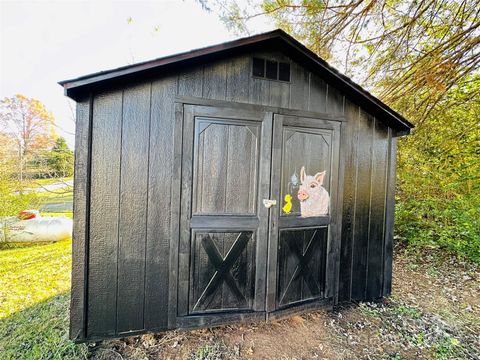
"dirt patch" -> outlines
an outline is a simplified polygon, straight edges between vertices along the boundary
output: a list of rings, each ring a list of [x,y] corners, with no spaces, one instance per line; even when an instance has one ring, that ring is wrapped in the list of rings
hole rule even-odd
[[[105,342],[90,349],[90,358],[98,359],[281,359],[480,359],[480,275],[478,266],[451,256],[441,256],[427,252],[413,254],[397,248],[394,263],[393,296],[381,303],[363,303],[340,307],[335,313],[327,309],[294,316],[288,319],[273,322],[226,326],[185,332],[174,331],[158,334],[152,334]]]
[[[343,359],[352,354],[349,350],[332,347],[334,341],[339,347],[341,343],[335,334],[332,338],[329,322],[334,314],[325,310],[301,315],[297,315],[287,319],[266,323],[261,322],[241,325],[233,325],[185,332],[175,331],[159,334],[134,337],[106,342],[91,351],[92,357],[96,359],[112,359],[116,358],[143,359],[276,359]]]
[[[444,256],[426,251],[419,253],[408,253],[404,250],[399,250],[394,263],[394,277],[393,282],[394,296],[403,300],[408,304],[439,315],[446,320],[454,324],[466,326],[480,335],[480,269],[478,265],[469,262],[452,256],[444,255]]]

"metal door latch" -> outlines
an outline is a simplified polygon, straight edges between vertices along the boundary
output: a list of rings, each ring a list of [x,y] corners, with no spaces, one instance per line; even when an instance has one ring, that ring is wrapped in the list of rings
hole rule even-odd
[[[264,199],[263,198],[263,203],[266,208],[269,208],[277,204],[277,201],[276,200]]]

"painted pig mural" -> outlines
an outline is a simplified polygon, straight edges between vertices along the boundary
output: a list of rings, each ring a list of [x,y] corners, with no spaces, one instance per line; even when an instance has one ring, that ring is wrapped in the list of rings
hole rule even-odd
[[[301,184],[299,188],[297,196],[300,201],[301,212],[301,216],[304,217],[321,216],[328,215],[330,198],[328,193],[322,185],[326,174],[326,171],[316,173],[314,176],[310,175],[306,175],[305,168],[303,165],[300,172],[300,178]]]

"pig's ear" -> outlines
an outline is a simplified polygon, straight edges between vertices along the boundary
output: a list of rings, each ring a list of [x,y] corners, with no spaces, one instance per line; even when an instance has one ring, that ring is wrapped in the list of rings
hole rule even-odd
[[[326,174],[326,171],[324,171],[322,172],[316,173],[314,177],[317,182],[321,185],[323,185],[324,178]]]
[[[302,166],[300,172],[300,179],[301,183],[303,183],[305,179],[306,174],[305,173],[305,168],[306,167]]]

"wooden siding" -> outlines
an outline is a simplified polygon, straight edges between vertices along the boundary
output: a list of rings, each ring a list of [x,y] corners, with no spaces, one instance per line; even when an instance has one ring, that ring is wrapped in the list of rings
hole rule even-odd
[[[91,195],[78,181],[75,192],[76,210],[76,242],[74,250],[80,252],[84,243],[82,229],[87,231],[85,210],[89,200],[91,207],[88,242],[87,323],[80,311],[84,289],[74,291],[77,307],[72,316],[72,331],[77,338],[96,338],[173,327],[172,316],[168,314],[168,299],[176,299],[172,292],[176,287],[169,283],[169,274],[178,270],[169,260],[170,241],[178,219],[171,219],[171,213],[178,214],[178,209],[171,211],[171,203],[177,204],[181,179],[171,176],[180,172],[174,155],[175,97],[179,95],[319,112],[342,116],[348,120],[342,125],[341,160],[345,166],[343,197],[343,217],[340,262],[339,300],[376,298],[390,291],[393,212],[394,167],[395,149],[391,131],[349,101],[337,90],[298,64],[291,62],[291,82],[285,82],[260,79],[251,77],[251,54],[197,67],[122,89],[96,94],[93,99],[91,161]],[[75,171],[86,172],[90,166],[85,155],[80,154]],[[81,281],[81,254],[75,256],[74,278]],[[278,53],[256,54],[284,62],[288,58]],[[88,127],[81,127],[77,140],[83,145]],[[85,105],[79,104],[79,118],[89,117]]]
[[[390,294],[392,257],[395,174],[396,147],[392,146],[395,142],[391,129],[386,127],[376,119],[367,114],[359,107],[346,100],[345,105],[346,128],[344,132],[341,153],[345,166],[343,204],[342,235],[340,257],[339,301],[362,300],[372,300]]]
[[[148,329],[157,328],[167,328],[169,318],[164,315],[168,312],[169,264],[169,250],[171,234],[170,228],[171,224],[170,211],[172,184],[172,177],[174,129],[174,107],[163,105],[173,103],[177,85],[176,78],[167,78],[152,82],[149,155],[147,220],[146,257],[145,272],[145,294],[144,327]]]
[[[86,282],[88,258],[88,240],[90,188],[90,162],[91,116],[91,102],[88,98],[87,100],[77,103],[76,115],[75,158],[75,167],[74,180],[76,184],[74,196],[74,204],[75,220],[73,228],[72,261],[72,280],[70,314],[70,338],[75,339],[82,339],[86,337],[85,331],[86,311]]]
[[[117,278],[118,260],[120,179],[122,114],[123,92],[113,92],[99,95],[94,98],[92,121],[92,151],[90,202],[90,224],[88,278],[87,336],[91,337],[105,335],[114,335],[116,330]]]

